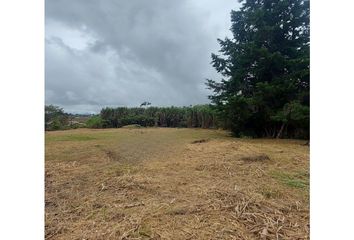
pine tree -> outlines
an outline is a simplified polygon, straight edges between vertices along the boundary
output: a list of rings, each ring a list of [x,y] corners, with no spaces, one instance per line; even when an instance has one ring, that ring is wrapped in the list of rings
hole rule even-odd
[[[210,98],[217,107],[220,116],[224,118],[235,135],[249,135],[259,137],[309,137],[309,11],[309,1],[299,0],[245,0],[240,10],[231,12],[232,31],[233,39],[218,40],[221,47],[220,55],[212,54],[212,65],[223,77],[220,83],[209,79],[206,85],[215,92]]]

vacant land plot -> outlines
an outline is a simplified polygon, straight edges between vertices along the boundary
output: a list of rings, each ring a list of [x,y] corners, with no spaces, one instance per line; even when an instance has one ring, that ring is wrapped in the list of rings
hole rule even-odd
[[[302,141],[290,140],[259,140],[231,138],[226,131],[192,129],[141,128],[91,130],[85,129],[51,132],[46,133],[45,200],[46,220],[46,239],[216,239],[309,239],[309,149]]]

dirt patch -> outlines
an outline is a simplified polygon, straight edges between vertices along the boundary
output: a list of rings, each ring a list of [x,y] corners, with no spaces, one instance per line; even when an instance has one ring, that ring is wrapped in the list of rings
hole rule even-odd
[[[108,157],[111,161],[117,161],[121,160],[121,158],[118,153],[115,152],[111,150],[103,150]]]
[[[190,143],[192,144],[205,143],[209,141],[209,139],[201,139],[193,141]]]
[[[253,155],[249,156],[241,157],[241,160],[247,162],[261,162],[265,161],[270,160],[270,157],[268,155],[264,154],[259,154],[257,155]]]

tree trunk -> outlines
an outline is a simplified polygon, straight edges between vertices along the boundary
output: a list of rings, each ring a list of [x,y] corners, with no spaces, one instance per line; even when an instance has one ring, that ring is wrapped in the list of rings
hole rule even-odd
[[[272,130],[272,138],[275,138],[276,132],[276,128],[275,126]]]
[[[278,139],[282,136],[282,132],[283,132],[285,126],[285,122],[283,122],[279,131],[276,138]]]
[[[269,137],[270,136],[269,132],[267,128],[263,129],[265,130],[265,137]]]

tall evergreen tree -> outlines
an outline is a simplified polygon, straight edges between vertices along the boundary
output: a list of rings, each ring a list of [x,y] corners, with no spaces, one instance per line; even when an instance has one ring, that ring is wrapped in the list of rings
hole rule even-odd
[[[224,78],[219,82],[207,79],[207,86],[215,92],[210,98],[216,105],[220,115],[228,124],[235,135],[251,135],[257,137],[309,137],[309,19],[309,0],[246,0],[239,2],[243,3],[239,11],[231,11],[231,16],[233,39],[218,40],[221,47],[220,55],[212,54],[212,65]]]

